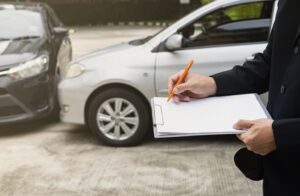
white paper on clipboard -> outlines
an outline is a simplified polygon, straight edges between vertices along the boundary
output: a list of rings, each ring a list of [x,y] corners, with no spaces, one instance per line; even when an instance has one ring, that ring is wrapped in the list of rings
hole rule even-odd
[[[193,100],[189,102],[174,103],[173,101],[167,102],[167,98],[162,98],[156,97],[151,100],[153,120],[154,134],[156,138],[171,137],[178,137],[202,135],[213,135],[236,134],[242,133],[245,131],[236,130],[232,127],[238,120],[243,119],[252,120],[266,118],[271,118],[265,107],[262,103],[259,96],[256,94],[244,94],[242,95],[238,95],[218,97],[213,97],[200,100]]]

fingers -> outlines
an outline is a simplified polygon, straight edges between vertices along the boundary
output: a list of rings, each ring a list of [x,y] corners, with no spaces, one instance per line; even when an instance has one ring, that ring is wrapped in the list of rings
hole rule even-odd
[[[173,88],[174,90],[173,102],[174,100],[176,103],[181,102],[188,102],[190,101],[190,97],[185,93],[186,90],[184,89],[188,89],[188,88],[187,84],[184,83],[179,85],[175,88],[174,88],[177,82],[181,76],[181,75],[183,71],[180,71],[169,78],[168,82],[168,86],[169,94],[170,94]]]
[[[237,134],[238,139],[243,142],[246,146],[246,147],[249,151],[253,151],[253,149],[250,143],[249,144],[249,140],[247,138],[247,133],[242,134],[238,135]]]
[[[236,135],[239,140],[242,141],[243,141],[243,134],[240,134]]]
[[[177,73],[172,76],[168,79],[168,88],[170,94],[171,92],[174,87],[176,83],[179,79],[183,71],[181,71]]]
[[[250,120],[240,120],[235,124],[234,124],[233,128],[238,130],[247,129],[251,128],[253,126],[254,122]]]
[[[190,101],[190,97],[186,95],[175,95],[174,94],[173,99],[176,103],[183,102],[189,102]]]
[[[238,139],[242,141],[244,143],[248,150],[253,152],[256,154],[263,156],[268,154],[276,149],[276,145],[273,136],[273,132],[271,128],[267,128],[273,126],[271,125],[272,121],[266,120],[256,120],[252,121],[246,120],[239,120],[234,126],[234,128],[239,129],[247,129],[247,132],[240,135],[237,135]],[[269,131],[271,133],[268,135]]]
[[[238,135],[237,136],[239,140],[243,142],[248,150],[260,155],[263,155],[264,153],[264,152],[260,146],[259,146],[255,143],[253,135],[251,133],[252,130],[250,129],[248,132]]]
[[[174,88],[174,94],[178,94],[176,95],[183,93],[184,93],[184,92],[189,90],[189,86],[188,83],[183,83],[179,85]]]

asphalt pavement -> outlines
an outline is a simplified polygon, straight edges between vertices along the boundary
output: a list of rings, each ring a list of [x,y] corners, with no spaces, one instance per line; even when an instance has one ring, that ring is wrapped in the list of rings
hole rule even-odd
[[[262,195],[261,182],[253,182],[245,178],[234,166],[233,158],[234,154],[242,145],[234,136],[218,136],[169,139],[156,139],[150,134],[142,144],[136,147],[124,148],[107,147],[93,137],[86,126],[82,126],[62,123],[45,119],[22,123],[17,123],[12,125],[0,126],[0,196],[21,196],[111,196],[117,195],[132,196],[163,196],[167,195],[174,196],[178,195],[205,196],[257,196]],[[75,59],[92,51],[115,44],[150,35],[158,31],[160,27],[111,26],[113,27],[78,27],[76,33],[71,35]]]

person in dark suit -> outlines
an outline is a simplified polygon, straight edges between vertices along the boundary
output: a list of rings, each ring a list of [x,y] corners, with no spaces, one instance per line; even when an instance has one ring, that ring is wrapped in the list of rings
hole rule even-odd
[[[247,132],[237,137],[246,145],[248,153],[238,154],[237,161],[243,170],[243,164],[247,165],[247,159],[255,162],[257,171],[252,179],[259,180],[263,179],[263,191],[265,196],[295,196],[300,195],[300,88],[300,1],[296,0],[279,0],[277,17],[270,36],[268,44],[264,52],[256,55],[254,60],[245,62],[242,66],[236,66],[231,70],[227,71],[208,77],[192,73],[189,74],[185,82],[174,89],[175,94],[174,101],[188,101],[192,98],[203,98],[211,96],[218,96],[249,93],[263,93],[269,91],[269,99],[267,108],[274,120],[267,119],[249,120],[246,119],[238,121],[233,127],[237,129],[247,129]],[[173,88],[181,73],[180,72],[170,77],[169,82],[169,89]],[[247,174],[247,170],[242,172]]]

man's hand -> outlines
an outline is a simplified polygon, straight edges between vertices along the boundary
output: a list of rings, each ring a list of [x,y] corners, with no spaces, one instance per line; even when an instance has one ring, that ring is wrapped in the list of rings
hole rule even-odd
[[[184,71],[181,71],[170,77],[168,82],[169,94],[173,88],[174,88],[174,97],[173,97],[176,102],[183,101],[188,101],[191,99],[189,98],[194,98],[199,99],[208,97],[216,94],[216,84],[213,78],[197,74],[191,73],[188,74],[184,82],[175,88],[174,87],[175,85],[178,80],[183,72]]]
[[[247,120],[241,120],[237,122],[234,126],[235,129],[247,129],[247,132],[238,136],[239,139],[246,145],[247,149],[254,152],[255,153],[263,156],[268,154],[276,149],[275,139],[274,138],[272,126],[273,120],[267,119],[258,119],[260,120],[255,120],[251,121]]]

